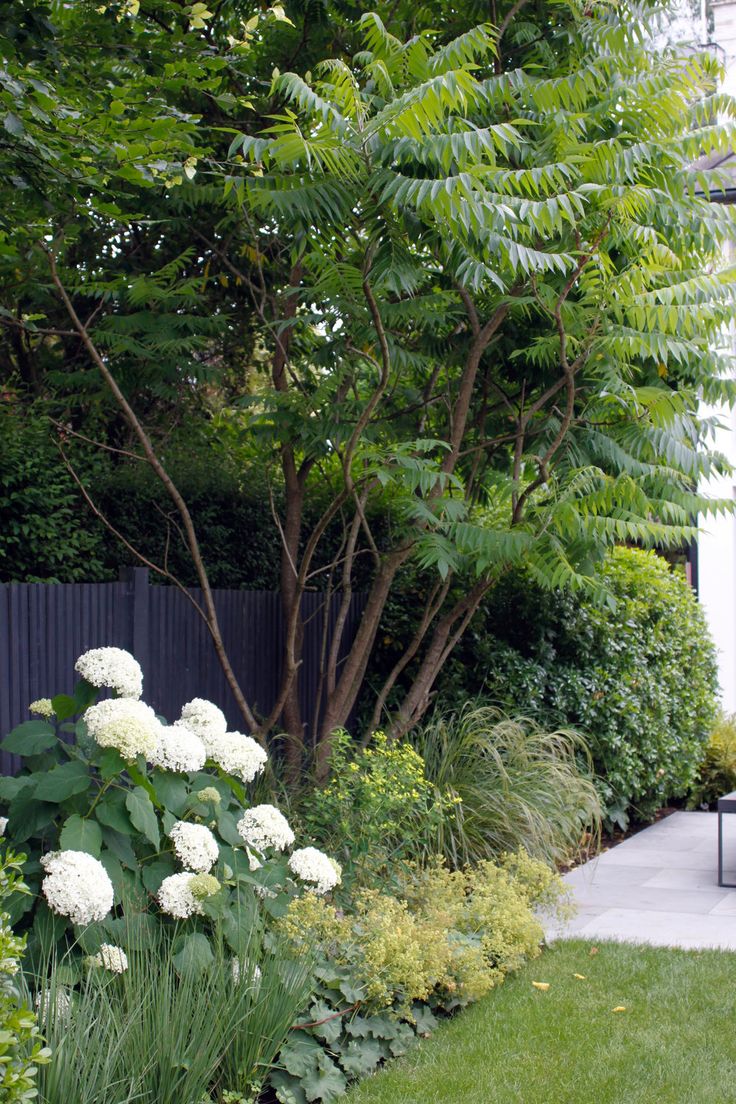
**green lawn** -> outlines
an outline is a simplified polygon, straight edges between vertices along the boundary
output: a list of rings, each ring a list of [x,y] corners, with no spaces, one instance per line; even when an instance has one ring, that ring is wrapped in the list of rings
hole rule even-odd
[[[558,944],[491,995],[444,1026],[406,1057],[358,1085],[347,1098],[350,1104],[648,1104],[736,1104],[736,953],[674,951],[605,943],[591,956],[591,944],[578,941]],[[536,990],[531,982],[550,983],[547,991]]]

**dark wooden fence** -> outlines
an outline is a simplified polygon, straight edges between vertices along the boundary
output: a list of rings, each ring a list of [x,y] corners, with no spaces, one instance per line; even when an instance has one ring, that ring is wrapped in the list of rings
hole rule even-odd
[[[88,648],[114,645],[130,651],[142,665],[144,676],[143,699],[171,721],[177,717],[183,703],[196,696],[211,700],[223,709],[232,728],[243,730],[243,721],[225,679],[206,628],[189,601],[174,587],[150,585],[146,568],[132,568],[119,582],[98,584],[0,584],[0,736],[28,717],[29,702],[59,693],[70,693],[75,683],[74,662]],[[278,693],[283,647],[283,624],[278,593],[215,589],[214,596],[226,649],[248,701],[259,714],[268,713]],[[318,703],[319,675],[326,617],[328,641],[337,613],[337,601],[329,609],[322,593],[306,593],[302,609],[305,622],[304,654],[299,681],[303,717],[310,728]],[[351,645],[364,605],[362,597],[354,595],[343,640],[343,650]],[[0,773],[11,773],[18,768],[14,758],[0,753]]]

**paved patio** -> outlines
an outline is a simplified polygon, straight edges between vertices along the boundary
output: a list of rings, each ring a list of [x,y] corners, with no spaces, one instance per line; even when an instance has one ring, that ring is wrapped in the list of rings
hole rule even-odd
[[[572,937],[619,940],[693,949],[716,948],[736,950],[736,890],[717,887],[717,814],[700,812],[677,812],[565,875],[565,880],[571,888],[578,908],[575,918],[563,926],[547,923],[547,939]],[[724,881],[736,882],[736,816],[724,816]]]

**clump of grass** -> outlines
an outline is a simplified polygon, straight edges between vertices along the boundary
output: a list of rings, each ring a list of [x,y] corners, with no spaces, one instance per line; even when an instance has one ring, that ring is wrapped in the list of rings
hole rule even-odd
[[[582,737],[568,728],[548,732],[526,717],[510,718],[495,708],[470,704],[459,712],[448,715],[438,713],[414,734],[414,745],[425,761],[426,775],[440,791],[459,798],[454,817],[444,818],[429,846],[443,854],[455,867],[523,847],[530,855],[558,864],[574,855],[585,835],[600,833],[601,808],[594,784],[590,755]]]
[[[205,936],[199,936],[203,958],[182,958],[170,936],[152,927],[145,928],[145,939],[129,932],[124,944],[129,968],[118,976],[88,964],[81,970],[70,954],[59,961],[47,960],[41,985],[40,1025],[52,1053],[51,1063],[39,1071],[39,1095],[44,1104],[197,1104],[231,1098],[248,1099],[256,1095],[311,988],[309,955],[297,964],[283,947],[283,955],[264,952],[260,938],[245,939],[242,952],[236,957],[222,944],[204,952]]]

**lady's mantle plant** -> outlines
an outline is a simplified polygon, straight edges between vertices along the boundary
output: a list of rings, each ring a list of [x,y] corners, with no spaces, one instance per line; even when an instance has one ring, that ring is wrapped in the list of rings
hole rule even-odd
[[[312,846],[290,851],[296,838],[284,816],[271,805],[248,806],[246,786],[263,771],[268,756],[252,737],[228,730],[224,715],[214,704],[195,697],[183,706],[179,720],[167,726],[141,698],[142,673],[134,657],[118,648],[100,648],[84,653],[75,666],[83,677],[72,696],[61,695],[33,704],[39,718],[20,725],[2,742],[3,749],[23,757],[23,771],[15,778],[0,778],[0,805],[7,814],[6,838],[9,845],[23,844],[30,856],[24,870],[32,894],[12,894],[11,916],[29,929],[29,953],[37,960],[61,940],[76,938],[91,963],[119,973],[124,970],[126,941],[152,923],[177,924],[177,955],[204,964],[212,959],[212,924],[222,931],[235,956],[241,951],[249,928],[259,915],[281,916],[300,892],[326,894],[340,882],[339,865]],[[113,689],[114,697],[97,701],[101,689]]]

